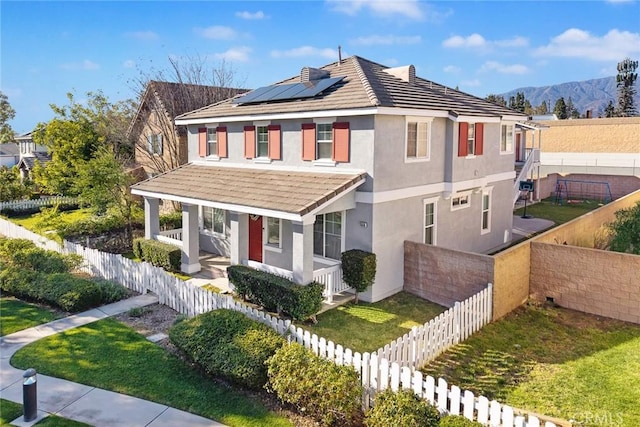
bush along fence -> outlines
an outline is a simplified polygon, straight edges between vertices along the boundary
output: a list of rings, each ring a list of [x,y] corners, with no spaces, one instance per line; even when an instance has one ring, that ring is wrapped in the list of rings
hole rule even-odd
[[[491,317],[491,285],[476,295],[460,303],[419,328],[415,328],[409,333],[374,353],[359,353],[327,340],[293,325],[290,320],[284,320],[236,301],[229,295],[214,293],[186,282],[146,262],[137,262],[116,254],[105,253],[66,241],[61,245],[10,222],[0,218],[0,234],[8,237],[29,239],[42,248],[81,255],[86,262],[83,268],[87,272],[119,283],[139,293],[152,292],[158,296],[160,302],[187,316],[193,316],[210,311],[225,308],[241,312],[251,318],[269,326],[292,341],[298,342],[318,355],[341,365],[351,366],[359,373],[365,392],[362,406],[369,408],[377,391],[388,389],[411,389],[418,395],[438,407],[440,411],[465,417],[491,426],[516,427],[556,427],[552,422],[541,423],[537,417],[516,415],[511,407],[486,398],[447,384],[445,380],[423,375],[417,368],[453,345],[462,341],[489,321]]]

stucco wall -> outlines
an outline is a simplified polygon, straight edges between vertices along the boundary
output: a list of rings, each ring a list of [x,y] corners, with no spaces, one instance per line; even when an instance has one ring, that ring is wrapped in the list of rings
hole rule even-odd
[[[640,256],[590,249],[544,243],[533,241],[531,245],[531,284],[530,291],[532,298],[542,301],[552,297],[554,302],[563,307],[640,324]]]
[[[461,301],[475,294],[486,287],[487,283],[491,282],[494,275],[494,257],[478,254],[456,251],[434,246],[405,241],[404,246],[405,251],[404,272],[404,290],[415,295],[448,307],[453,306],[456,301]]]
[[[537,122],[549,128],[542,131],[541,152],[595,153],[638,153],[640,149],[640,117],[630,117],[628,118],[609,118],[542,121]],[[531,138],[527,138],[527,145],[531,145]]]

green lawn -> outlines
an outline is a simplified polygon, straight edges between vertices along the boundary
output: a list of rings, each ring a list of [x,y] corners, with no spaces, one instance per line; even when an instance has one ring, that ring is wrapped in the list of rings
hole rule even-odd
[[[605,416],[618,422],[615,426],[637,427],[640,423],[640,346],[640,326],[559,308],[545,308],[532,305],[519,308],[501,320],[488,325],[463,343],[454,347],[422,369],[424,373],[437,377],[442,376],[450,383],[516,407],[555,417],[580,421],[584,426],[599,426]]]
[[[305,323],[302,327],[317,335],[354,351],[363,352],[372,352],[407,333],[414,326],[420,326],[445,311],[445,307],[429,302],[405,292],[401,292],[376,303],[366,303],[361,301],[357,305],[350,303],[328,311],[317,316],[318,324]]]
[[[23,415],[23,408],[21,404],[2,399],[0,399],[0,427],[11,426],[10,422]],[[90,427],[90,425],[52,415],[51,415],[36,423],[35,425],[42,427]]]
[[[76,222],[92,216],[92,212],[87,208],[70,211],[61,212],[50,218],[47,214],[39,213],[26,216],[9,218],[11,221],[33,232],[46,236],[47,238],[61,242],[62,238],[56,232],[57,227],[61,224],[66,224]]]
[[[24,347],[13,356],[11,363],[18,368],[33,367],[40,373],[143,398],[217,420],[231,426],[291,426],[288,420],[266,409],[262,402],[235,389],[206,378],[175,356],[149,341],[129,327],[112,319],[106,319],[40,340]]]
[[[18,331],[46,323],[58,319],[60,316],[52,309],[45,308],[40,306],[23,302],[12,297],[2,297],[0,300],[0,317],[2,321],[0,323],[0,336],[8,335]]]
[[[574,219],[602,206],[596,202],[588,201],[581,203],[575,203],[567,204],[566,201],[561,205],[555,203],[553,198],[547,198],[538,203],[532,204],[527,206],[527,214],[537,218],[549,219],[559,225]],[[521,216],[524,212],[524,207],[514,210],[514,214]]]

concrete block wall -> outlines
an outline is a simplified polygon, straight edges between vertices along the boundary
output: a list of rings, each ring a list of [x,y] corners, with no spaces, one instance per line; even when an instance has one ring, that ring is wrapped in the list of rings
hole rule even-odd
[[[456,301],[462,301],[484,289],[494,276],[494,260],[492,256],[452,250],[413,242],[405,241],[404,246],[405,255],[404,262],[404,290],[425,299],[451,308]]]
[[[541,301],[551,298],[560,306],[584,312],[636,323],[640,323],[640,256],[591,249],[537,242],[531,242],[531,266],[530,293],[532,298]]]
[[[494,255],[494,276],[492,282],[494,286],[493,305],[493,320],[496,320],[504,316],[525,302],[529,298],[530,278],[530,241],[526,241]]]
[[[538,184],[541,199],[555,196],[557,179],[566,179],[588,181],[595,181],[608,182],[612,195],[612,199],[615,200],[640,189],[640,177],[635,176],[615,175],[572,174],[560,175],[562,174],[554,173],[541,178]]]

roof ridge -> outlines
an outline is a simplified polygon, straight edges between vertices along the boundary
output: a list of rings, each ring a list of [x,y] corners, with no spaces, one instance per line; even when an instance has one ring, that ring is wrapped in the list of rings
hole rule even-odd
[[[363,69],[360,63],[360,57],[354,55],[351,58],[355,65],[354,66],[356,73],[360,79],[363,86],[367,95],[372,103],[372,104],[377,106],[381,104],[379,100],[376,95],[374,90],[365,74]]]

